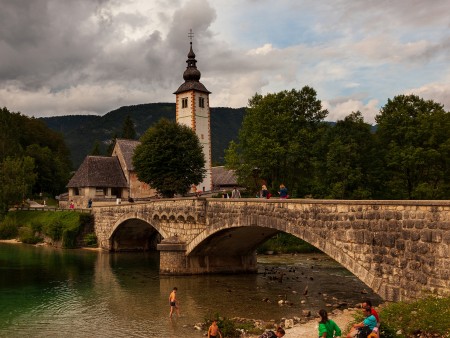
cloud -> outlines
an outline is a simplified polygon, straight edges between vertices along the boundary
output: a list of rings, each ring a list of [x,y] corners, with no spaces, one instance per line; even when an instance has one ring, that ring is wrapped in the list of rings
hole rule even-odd
[[[432,6],[417,0],[382,1],[372,0],[361,2],[349,0],[324,1],[304,0],[295,1],[179,0],[76,0],[0,0],[0,106],[31,115],[42,116],[86,113],[103,114],[122,105],[152,102],[174,102],[174,92],[183,81],[182,77],[189,48],[188,29],[194,30],[193,44],[202,76],[201,80],[211,92],[211,106],[242,107],[257,92],[263,94],[311,85],[317,92],[319,99],[326,103],[330,112],[329,118],[342,118],[356,110],[363,112],[365,120],[370,122],[387,99],[410,91],[449,106],[450,34],[448,15],[450,4],[445,0],[434,0]]]

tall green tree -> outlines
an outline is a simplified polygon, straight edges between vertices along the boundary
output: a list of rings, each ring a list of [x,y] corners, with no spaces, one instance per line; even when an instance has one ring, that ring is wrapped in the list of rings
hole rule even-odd
[[[125,139],[132,139],[132,140],[136,139],[137,135],[135,129],[134,123],[131,118],[130,115],[127,115],[123,123],[121,137]]]
[[[94,145],[90,153],[90,155],[97,156],[101,155],[100,145],[99,141],[96,141],[94,144]]]
[[[1,188],[0,199],[0,219],[5,215],[10,205],[17,204],[30,195],[34,183],[37,175],[34,171],[35,167],[33,158],[27,156],[23,157],[15,157],[17,158],[7,157],[0,162],[0,184]]]
[[[388,172],[386,184],[386,193],[388,198],[409,199],[450,199],[450,113],[444,110],[443,105],[430,100],[425,100],[415,95],[400,95],[389,100],[376,117],[376,121],[378,124],[377,135],[385,152],[384,159]]]
[[[194,131],[188,127],[165,119],[161,119],[144,133],[140,140],[141,144],[137,146],[133,158],[133,163],[138,177],[140,181],[147,183],[154,188],[165,197],[172,197],[176,194],[185,194],[193,184],[197,185],[202,181],[206,171],[204,168],[205,161],[202,147],[198,138]]]
[[[43,121],[25,116],[19,113],[10,112],[4,107],[0,112],[0,162],[8,157],[15,158],[20,158],[26,156],[33,158],[36,166],[35,170],[37,175],[32,191],[35,192],[48,192],[53,194],[57,194],[63,192],[68,181],[71,169],[70,154],[66,146],[62,135],[48,128]]]
[[[315,196],[320,197],[340,199],[367,199],[379,196],[378,186],[379,182],[378,174],[381,167],[374,135],[371,131],[371,125],[365,123],[360,112],[353,112],[342,120],[338,120],[334,126],[328,128],[324,136],[323,148],[316,153],[323,155],[318,162],[319,164],[315,179],[317,191]]]
[[[246,182],[249,187],[253,186],[255,168],[258,168],[258,179],[264,179],[275,190],[280,183],[287,185],[292,196],[303,196],[310,193],[312,178],[314,174],[313,157],[314,159],[313,145],[317,138],[323,120],[328,114],[327,110],[322,109],[321,101],[317,99],[316,91],[310,87],[306,86],[299,90],[293,89],[263,96],[256,93],[250,100],[239,134],[238,142],[231,144],[226,153],[226,167],[236,169],[241,184]]]

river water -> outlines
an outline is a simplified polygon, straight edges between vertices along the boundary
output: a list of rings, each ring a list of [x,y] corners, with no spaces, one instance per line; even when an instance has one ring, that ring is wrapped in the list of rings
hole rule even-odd
[[[281,256],[258,256],[259,274],[182,276],[165,277],[158,274],[159,253],[128,253],[112,254],[86,250],[64,250],[47,247],[0,243],[0,337],[184,337],[189,338],[202,337],[203,332],[193,329],[194,324],[201,322],[209,315],[219,314],[228,317],[241,317],[267,320],[274,319],[300,317],[302,310],[310,310],[314,313],[328,304],[347,303],[351,306],[368,297],[376,304],[382,301],[353,275],[324,254],[285,255]],[[180,318],[169,319],[168,295],[174,286],[178,287],[181,314]],[[292,305],[278,306],[279,299],[289,301]]]

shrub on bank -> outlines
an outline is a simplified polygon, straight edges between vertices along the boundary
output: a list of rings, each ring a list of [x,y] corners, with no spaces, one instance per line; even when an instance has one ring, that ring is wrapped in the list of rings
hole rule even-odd
[[[0,239],[13,239],[17,237],[18,233],[18,227],[14,220],[7,218],[5,218],[0,224]]]
[[[3,235],[9,238],[17,238],[17,235],[25,243],[32,243],[37,240],[40,236],[47,236],[54,241],[61,241],[64,248],[74,248],[78,246],[78,238],[83,229],[92,225],[92,214],[81,213],[70,211],[33,211],[19,210],[9,212],[3,222],[0,226],[0,238],[8,238],[6,237],[1,237]],[[24,228],[19,235],[18,228]]]
[[[450,297],[440,298],[431,296],[411,303],[400,302],[389,304],[381,308],[380,315],[382,326],[381,325],[382,332],[385,331],[384,336],[388,338],[393,337],[401,338],[418,337],[450,337]]]
[[[18,233],[19,240],[23,243],[30,244],[36,244],[43,241],[42,237],[35,236],[35,232],[33,231],[31,227],[29,227],[23,226],[25,227],[20,227]]]

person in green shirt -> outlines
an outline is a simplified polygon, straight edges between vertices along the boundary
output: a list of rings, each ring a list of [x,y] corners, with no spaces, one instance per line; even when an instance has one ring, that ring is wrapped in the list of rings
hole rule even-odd
[[[334,321],[330,319],[328,319],[328,315],[326,310],[322,309],[319,312],[321,319],[319,323],[319,338],[327,338],[340,337],[341,335],[341,331],[340,329]]]

